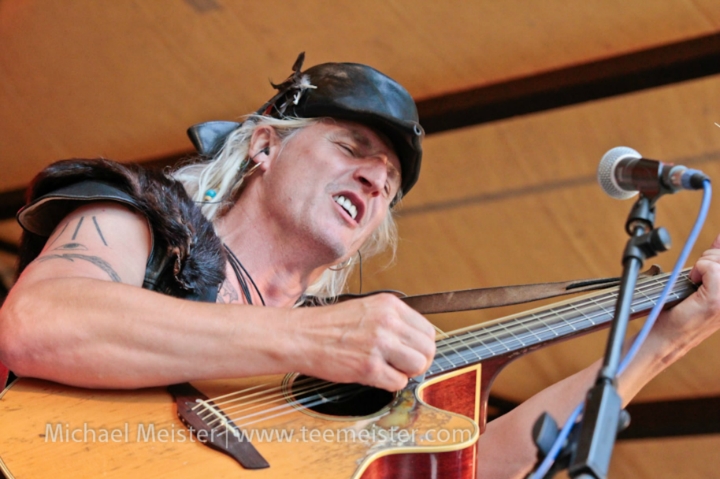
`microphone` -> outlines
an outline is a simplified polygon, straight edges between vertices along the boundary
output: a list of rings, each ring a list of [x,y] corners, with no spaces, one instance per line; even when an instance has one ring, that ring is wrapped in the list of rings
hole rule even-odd
[[[705,174],[698,170],[690,169],[684,166],[643,158],[636,150],[626,147],[617,147],[608,151],[602,158],[598,167],[597,174],[598,181],[603,190],[610,196],[617,199],[628,199],[640,192],[649,197],[653,197],[665,193],[674,193],[682,189],[698,190],[703,188],[703,182],[709,179]]]

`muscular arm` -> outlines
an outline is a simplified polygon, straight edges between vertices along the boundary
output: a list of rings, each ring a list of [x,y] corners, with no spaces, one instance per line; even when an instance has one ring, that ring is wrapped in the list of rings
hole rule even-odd
[[[297,371],[331,380],[356,381],[391,389],[402,387],[408,375],[417,374],[427,366],[434,351],[432,327],[394,298],[384,297],[325,308],[299,309],[264,308],[233,304],[194,303],[141,289],[151,239],[145,219],[120,205],[109,203],[82,207],[63,220],[50,238],[41,255],[24,271],[0,311],[0,360],[21,376],[33,376],[85,387],[143,387],[200,379],[234,377]]]
[[[653,378],[714,332],[720,327],[720,237],[717,237],[710,250],[704,253],[691,273],[692,280],[702,284],[697,292],[672,309],[662,314],[635,359],[619,379],[618,386],[625,405]],[[531,426],[542,412],[548,411],[559,423],[563,423],[577,404],[584,401],[587,390],[594,384],[600,365],[600,360],[586,369],[542,391],[508,414],[488,424],[487,431],[480,437],[478,478],[498,478],[525,477],[535,462],[536,449],[531,440]]]

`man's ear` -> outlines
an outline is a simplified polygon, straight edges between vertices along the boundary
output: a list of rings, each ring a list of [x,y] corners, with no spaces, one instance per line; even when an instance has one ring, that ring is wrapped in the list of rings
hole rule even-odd
[[[270,164],[274,159],[279,151],[280,143],[280,139],[275,129],[269,125],[259,125],[253,132],[251,136],[249,145],[248,156],[261,170],[265,171]]]

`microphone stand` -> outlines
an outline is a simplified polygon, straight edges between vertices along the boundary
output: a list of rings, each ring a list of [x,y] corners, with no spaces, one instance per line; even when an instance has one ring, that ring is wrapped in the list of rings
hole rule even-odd
[[[670,236],[664,228],[654,229],[655,209],[654,204],[659,195],[651,198],[642,193],[634,205],[626,223],[626,230],[630,236],[623,254],[623,271],[618,298],[615,309],[615,316],[609,336],[604,359],[595,384],[589,391],[586,401],[575,453],[568,470],[570,477],[584,479],[603,479],[607,477],[611,455],[617,433],[629,424],[629,416],[622,408],[622,400],[617,391],[617,376],[622,354],[622,349],[631,313],[631,306],[637,278],[645,260],[670,248]]]
[[[545,477],[550,477],[567,466],[570,477],[582,479],[606,479],[612,451],[617,433],[629,425],[629,415],[622,408],[622,401],[617,390],[617,375],[621,358],[623,344],[631,314],[631,306],[637,278],[645,260],[670,247],[670,236],[664,228],[654,229],[655,203],[663,191],[656,190],[648,195],[642,193],[632,208],[626,223],[626,230],[630,236],[623,254],[623,272],[613,321],[602,365],[594,385],[588,392],[579,431],[576,425],[558,457],[563,459]],[[537,421],[533,430],[533,435],[539,451],[538,455],[540,460],[545,456],[558,433],[557,424],[545,413]]]

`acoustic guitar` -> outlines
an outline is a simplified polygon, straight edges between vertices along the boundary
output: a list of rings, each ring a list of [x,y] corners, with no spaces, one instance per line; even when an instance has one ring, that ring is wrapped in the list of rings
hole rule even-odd
[[[601,328],[612,320],[617,291],[613,288],[468,328],[438,340],[435,360],[423,379],[412,380],[403,391],[392,393],[352,384],[330,383],[296,374],[215,381],[129,391],[79,389],[36,379],[18,379],[0,396],[0,468],[7,478],[49,478],[61,472],[71,472],[73,476],[114,478],[145,477],[161,478],[194,477],[263,479],[270,478],[469,478],[475,476],[477,438],[484,428],[489,387],[497,373],[512,359],[549,343]],[[668,275],[640,278],[632,306],[633,316],[641,316],[655,304]],[[684,272],[670,294],[670,303],[678,302],[696,289]]]

